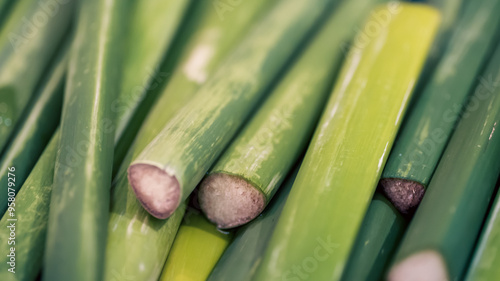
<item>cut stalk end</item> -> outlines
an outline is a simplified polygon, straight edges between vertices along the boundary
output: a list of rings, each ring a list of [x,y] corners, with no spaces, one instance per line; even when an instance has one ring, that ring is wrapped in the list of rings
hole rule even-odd
[[[214,223],[220,228],[224,229],[229,228],[233,228],[244,224],[252,220],[260,214],[265,207],[266,200],[264,195],[256,188],[245,180],[239,177],[222,173],[215,173],[204,179],[200,186],[199,197],[200,207],[210,221]]]
[[[164,170],[153,165],[140,163],[141,164],[132,164],[128,170],[128,180],[142,206],[153,216],[160,219],[165,219],[171,216],[180,204],[180,185],[175,176],[167,174]]]
[[[388,279],[390,281],[447,281],[449,280],[445,264],[442,257],[438,252],[431,250],[425,251],[410,256],[399,263],[391,269]]]
[[[386,178],[379,181],[382,187],[384,192],[388,198],[398,211],[405,215],[412,215],[415,211],[422,199],[425,193],[425,189],[423,185],[417,182],[409,180],[396,178]]]

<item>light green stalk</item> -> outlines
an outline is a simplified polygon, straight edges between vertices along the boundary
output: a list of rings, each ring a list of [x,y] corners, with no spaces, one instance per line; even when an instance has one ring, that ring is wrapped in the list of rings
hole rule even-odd
[[[186,213],[183,224],[181,225],[177,234],[165,265],[163,271],[160,281],[206,281],[213,268],[231,241],[233,233],[221,232],[202,215],[194,210],[191,210]]]
[[[490,63],[479,79],[479,83],[461,114],[461,119],[453,134],[420,205],[398,250],[390,272],[390,280],[431,280],[461,280],[465,272],[467,263],[473,250],[500,172],[500,162],[497,157],[500,153],[500,137],[498,127],[500,120],[500,47],[497,46],[494,56],[490,58]]]
[[[392,2],[374,10],[354,42],[315,134],[261,264],[254,280],[340,280],[366,211],[370,202],[414,87],[439,24],[440,16],[436,10],[424,4]],[[366,32],[371,26],[378,26],[379,33]]]
[[[254,0],[243,2],[233,13],[225,14],[223,22],[216,10],[212,9],[209,1],[199,3],[194,13],[199,21],[191,28],[195,30],[185,47],[179,64],[169,82],[144,123],[134,143],[128,153],[117,176],[113,191],[111,212],[108,229],[108,244],[106,248],[106,257],[105,280],[113,281],[130,279],[156,281],[159,277],[178,228],[184,213],[184,207],[167,220],[159,220],[148,214],[136,199],[127,179],[126,170],[132,159],[136,157],[158,133],[183,105],[187,103],[197,90],[215,70],[220,62],[245,34],[254,22],[258,20],[261,13],[275,1],[266,0]]]
[[[36,87],[47,68],[70,27],[75,1],[56,1],[26,0],[15,4],[8,17],[0,30],[0,152],[3,150],[13,130],[16,126],[22,114],[34,92]]]
[[[6,148],[5,152],[0,159],[0,186],[8,186],[8,167],[16,167],[16,184],[14,188],[17,192],[21,187],[48,143],[59,123],[62,102],[64,83],[67,66],[67,44],[59,50],[60,54],[55,59],[50,70],[44,79],[29,105],[27,115],[18,123],[18,129],[12,134],[12,140]],[[7,196],[0,196],[0,216],[3,215],[7,207]]]
[[[111,174],[113,155],[113,116],[110,105],[120,81],[120,64],[121,58],[120,46],[125,24],[128,19],[128,9],[129,1],[115,0],[91,0],[80,2],[77,29],[70,56],[69,65],[61,125],[61,136],[54,178],[54,184],[51,198],[43,274],[43,280],[52,281],[101,280],[103,272],[109,207],[109,187],[111,183]]]
[[[235,134],[240,127],[253,111],[265,94],[268,88],[320,17],[335,0],[289,0],[279,2],[267,16],[251,31],[217,71],[198,91],[196,95],[164,128],[133,162],[128,171],[129,180],[139,200],[146,210],[157,218],[168,218],[174,211],[189,195]]]
[[[209,219],[221,228],[233,228],[248,222],[260,214],[279,187],[292,166],[301,154],[310,138],[328,95],[336,71],[343,56],[341,47],[352,40],[354,26],[365,18],[375,4],[383,2],[383,0],[358,0],[343,2],[321,29],[277,87],[245,128],[226,150],[201,184],[199,196],[201,207]]]

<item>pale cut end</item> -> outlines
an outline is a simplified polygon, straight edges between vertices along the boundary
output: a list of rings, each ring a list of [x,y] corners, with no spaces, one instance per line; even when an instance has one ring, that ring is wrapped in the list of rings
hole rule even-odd
[[[431,250],[425,251],[410,256],[394,266],[390,269],[388,280],[391,281],[449,281],[449,279],[446,266],[442,257],[438,252]]]
[[[128,169],[128,180],[142,206],[153,216],[160,219],[165,219],[171,216],[180,204],[180,185],[175,176],[169,175],[163,170],[153,165],[139,163],[141,164],[132,164]]]
[[[412,215],[415,211],[422,199],[425,193],[425,189],[423,185],[417,182],[409,180],[404,179],[392,178],[385,178],[380,181],[383,191],[391,202],[395,207],[399,211],[403,214],[408,215]]]
[[[215,173],[205,178],[200,185],[199,196],[200,207],[210,221],[214,223],[220,228],[224,229],[236,227],[244,224],[250,221],[259,215],[265,207],[266,200],[264,195],[256,188],[251,184],[239,177],[222,173]]]

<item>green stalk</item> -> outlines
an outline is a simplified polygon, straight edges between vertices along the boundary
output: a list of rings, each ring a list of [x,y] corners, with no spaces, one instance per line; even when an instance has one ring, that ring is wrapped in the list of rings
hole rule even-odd
[[[289,0],[279,2],[269,14],[251,31],[217,71],[198,91],[196,95],[163,129],[133,162],[128,171],[129,180],[139,200],[146,210],[157,218],[168,218],[180,204],[186,199],[266,93],[268,88],[320,17],[335,0]]]
[[[51,69],[43,80],[37,92],[28,106],[27,115],[17,124],[18,128],[12,135],[12,140],[7,146],[5,151],[0,160],[0,186],[6,187],[8,184],[8,167],[16,167],[16,184],[14,188],[16,192],[20,189],[27,177],[48,143],[59,123],[63,93],[64,81],[67,65],[67,45],[60,49],[61,53],[56,57]],[[0,196],[0,215],[3,215],[7,207],[7,196]]]
[[[423,4],[391,2],[374,10],[355,40],[312,141],[262,262],[257,272],[257,280],[340,280],[364,216],[372,197],[410,97],[439,24],[439,14],[435,9]],[[368,32],[374,26],[378,26],[379,32]]]
[[[383,173],[381,183],[385,194],[403,214],[412,214],[421,200],[455,126],[460,110],[466,102],[469,94],[476,81],[476,77],[488,59],[499,32],[500,16],[500,2],[495,0],[482,0],[472,2],[468,1],[465,8],[465,13],[459,22],[442,59],[438,65],[436,70],[409,114],[395,144]]]
[[[369,207],[358,234],[347,265],[341,280],[346,281],[359,281],[382,280],[384,271],[389,260],[394,252],[406,229],[407,224],[405,220],[394,207],[383,195],[376,193]]]
[[[184,213],[183,207],[167,220],[159,220],[149,215],[136,199],[127,179],[126,170],[132,159],[136,157],[159,132],[184,104],[188,102],[205,80],[193,78],[211,76],[224,57],[239,41],[267,7],[276,2],[267,0],[253,0],[244,2],[229,14],[225,14],[223,22],[216,10],[211,8],[212,2],[206,1],[198,3],[195,14],[199,20],[193,28],[194,32],[184,48],[181,61],[150,113],[123,163],[114,185],[108,235],[108,244],[106,250],[106,261],[105,280],[126,280],[126,278],[137,280],[157,280],[160,274]]]
[[[2,28],[4,20],[8,17],[8,14],[10,10],[11,6],[13,6],[14,2],[13,0],[0,0],[0,33]]]
[[[160,70],[160,64],[170,49],[173,42],[174,36],[179,27],[189,3],[189,0],[149,0],[147,1],[136,1],[133,5],[130,28],[127,32],[127,48],[123,67],[124,71],[119,93],[110,105],[118,121],[115,136],[115,143],[128,147],[134,139],[126,139],[125,130],[135,122],[143,122],[133,116],[146,96],[151,94],[156,89],[170,76]],[[124,155],[116,155],[114,164],[118,166]]]
[[[396,255],[390,274],[390,280],[444,280],[460,280],[465,271],[469,256],[472,252],[500,171],[500,162],[497,157],[500,153],[500,139],[498,127],[500,121],[500,47],[497,47],[488,67],[479,80],[479,83],[461,115],[461,119],[449,143],[430,183],[427,192],[418,209]]]
[[[56,1],[51,1],[49,6],[46,1],[25,0],[20,2],[15,5],[0,30],[0,152],[4,149],[10,136],[17,124],[37,85],[63,39],[69,29],[75,1],[59,1],[63,4]]]
[[[292,186],[296,176],[298,168],[287,179],[283,185],[278,191],[262,214],[254,220],[237,231],[234,239],[220,259],[207,280],[210,281],[231,281],[238,278],[238,281],[251,281],[266,249],[272,234]]]
[[[500,275],[500,257],[498,254],[498,250],[500,246],[500,193],[498,193],[492,210],[491,210],[486,224],[483,229],[478,245],[476,248],[467,276],[464,280],[468,281],[496,281]]]
[[[19,192],[15,198],[15,207],[14,216],[10,217],[8,211],[2,218],[0,222],[0,227],[5,230],[13,222],[15,223],[15,245],[10,245],[15,248],[15,274],[7,271],[11,267],[9,258],[6,254],[1,256],[0,261],[0,280],[5,281],[34,281],[40,272],[45,244],[46,234],[46,230],[48,219],[48,211],[53,181],[54,170],[60,134],[56,132],[23,185],[23,187]],[[10,232],[3,230],[0,234],[0,241],[7,241]],[[17,219],[17,221],[8,221],[9,219]]]
[[[201,184],[199,196],[201,208],[208,218],[220,228],[233,228],[249,222],[262,212],[305,147],[310,138],[328,95],[334,75],[343,56],[341,47],[352,39],[354,26],[364,18],[375,4],[384,0],[358,0],[345,2],[338,7],[297,61],[272,93],[271,97],[266,101],[242,132],[224,153]]]
[[[103,272],[109,207],[109,187],[111,183],[111,174],[113,155],[113,115],[110,106],[120,79],[120,46],[125,24],[128,18],[128,1],[114,0],[90,0],[80,2],[76,36],[71,50],[61,125],[61,136],[51,198],[43,275],[43,279],[52,281],[65,280],[101,280]]]
[[[180,227],[173,244],[161,276],[160,281],[205,281],[222,254],[232,240],[232,233],[226,233],[219,230],[198,212],[194,210],[191,210],[186,213],[183,223]]]

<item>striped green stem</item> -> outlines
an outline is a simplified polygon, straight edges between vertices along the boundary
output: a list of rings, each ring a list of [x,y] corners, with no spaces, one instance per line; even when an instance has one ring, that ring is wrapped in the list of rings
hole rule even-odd
[[[376,193],[369,207],[358,234],[344,273],[341,280],[344,281],[359,281],[382,280],[383,274],[390,259],[403,235],[407,225],[406,221],[393,206],[383,195]]]
[[[194,32],[184,48],[180,63],[174,72],[169,82],[149,114],[126,157],[118,174],[113,189],[112,204],[108,229],[108,244],[106,250],[106,257],[105,280],[125,279],[125,277],[136,280],[157,280],[160,274],[184,213],[183,209],[176,211],[174,215],[167,220],[159,220],[149,215],[136,199],[127,179],[126,170],[132,159],[136,157],[159,132],[181,107],[189,101],[196,91],[215,70],[227,53],[231,50],[263,12],[274,1],[262,0],[241,3],[242,7],[225,16],[225,20],[221,21],[219,15],[211,6],[211,2],[207,1],[198,4],[194,13],[199,21],[193,26]]]
[[[128,1],[114,0],[91,0],[80,2],[77,29],[71,52],[67,80],[61,125],[61,136],[51,198],[43,275],[43,280],[57,281],[62,280],[97,280],[102,279],[110,197],[111,174],[113,155],[113,117],[111,105],[115,90],[119,86],[121,53],[119,49],[124,31],[124,26],[128,18]]]
[[[212,224],[201,214],[192,208],[186,214],[183,222],[179,229],[173,244],[159,281],[205,281],[222,254],[231,241],[233,235],[229,232],[223,232],[218,229]]]
[[[214,75],[197,91],[196,95],[164,128],[133,162],[128,171],[129,180],[141,204],[153,215],[158,218],[168,218],[182,202],[186,199],[264,96],[268,88],[323,13],[335,0],[288,0],[279,2],[240,43]]]
[[[389,281],[403,280],[461,280],[469,258],[473,250],[500,171],[500,163],[497,158],[500,153],[500,137],[498,127],[500,120],[500,47],[497,47],[495,53],[475,90],[461,114],[461,119],[447,147],[431,181],[425,196],[417,210],[397,253],[390,272]]]
[[[438,27],[440,19],[439,13],[428,5],[415,3],[391,2],[374,10],[355,40],[338,79],[327,107],[319,124],[262,262],[257,271],[256,280],[340,280],[364,216],[376,187],[385,162],[411,95]],[[375,25],[379,33],[365,32]]]
[[[232,281],[237,277],[239,281],[252,281],[257,267],[260,262],[262,257],[266,250],[269,241],[290,191],[296,176],[298,168],[286,179],[283,185],[278,191],[262,214],[254,220],[237,231],[234,239],[222,256],[206,281]]]
[[[18,123],[18,129],[12,134],[12,140],[6,148],[5,152],[0,159],[0,186],[4,187],[8,185],[8,167],[16,167],[16,185],[14,188],[17,192],[21,187],[44,150],[59,123],[63,94],[64,82],[67,66],[67,43],[59,52],[61,53],[56,57],[50,70],[42,82],[37,92],[28,106],[27,115]],[[7,196],[0,196],[0,216],[3,215],[7,207]]]
[[[500,257],[498,254],[498,250],[500,246],[500,193],[498,193],[496,199],[485,226],[484,227],[477,247],[476,248],[467,276],[464,280],[468,281],[496,281],[500,275]]]
[[[53,1],[48,4],[44,1],[38,0],[27,0],[25,1],[18,1],[9,14],[0,31],[0,152],[4,149],[7,142],[34,92],[39,82],[54,56],[63,39],[68,32],[73,14],[75,0],[61,1]]]
[[[500,16],[500,2],[495,0],[480,0],[466,3],[464,15],[458,22],[445,53],[436,70],[409,114],[393,148],[382,176],[381,184],[386,195],[402,213],[409,214],[413,213],[421,200],[455,126],[456,121],[461,109],[466,102],[470,92],[477,80],[478,75],[488,59],[499,32]]]
[[[354,26],[364,18],[375,4],[384,0],[357,0],[342,3],[321,29],[311,43],[301,55],[268,99],[224,153],[201,184],[199,196],[201,208],[210,220],[221,228],[230,228],[239,226],[248,222],[260,214],[281,184],[293,164],[302,153],[309,140],[330,91],[331,82],[343,56],[342,47],[352,39]]]

